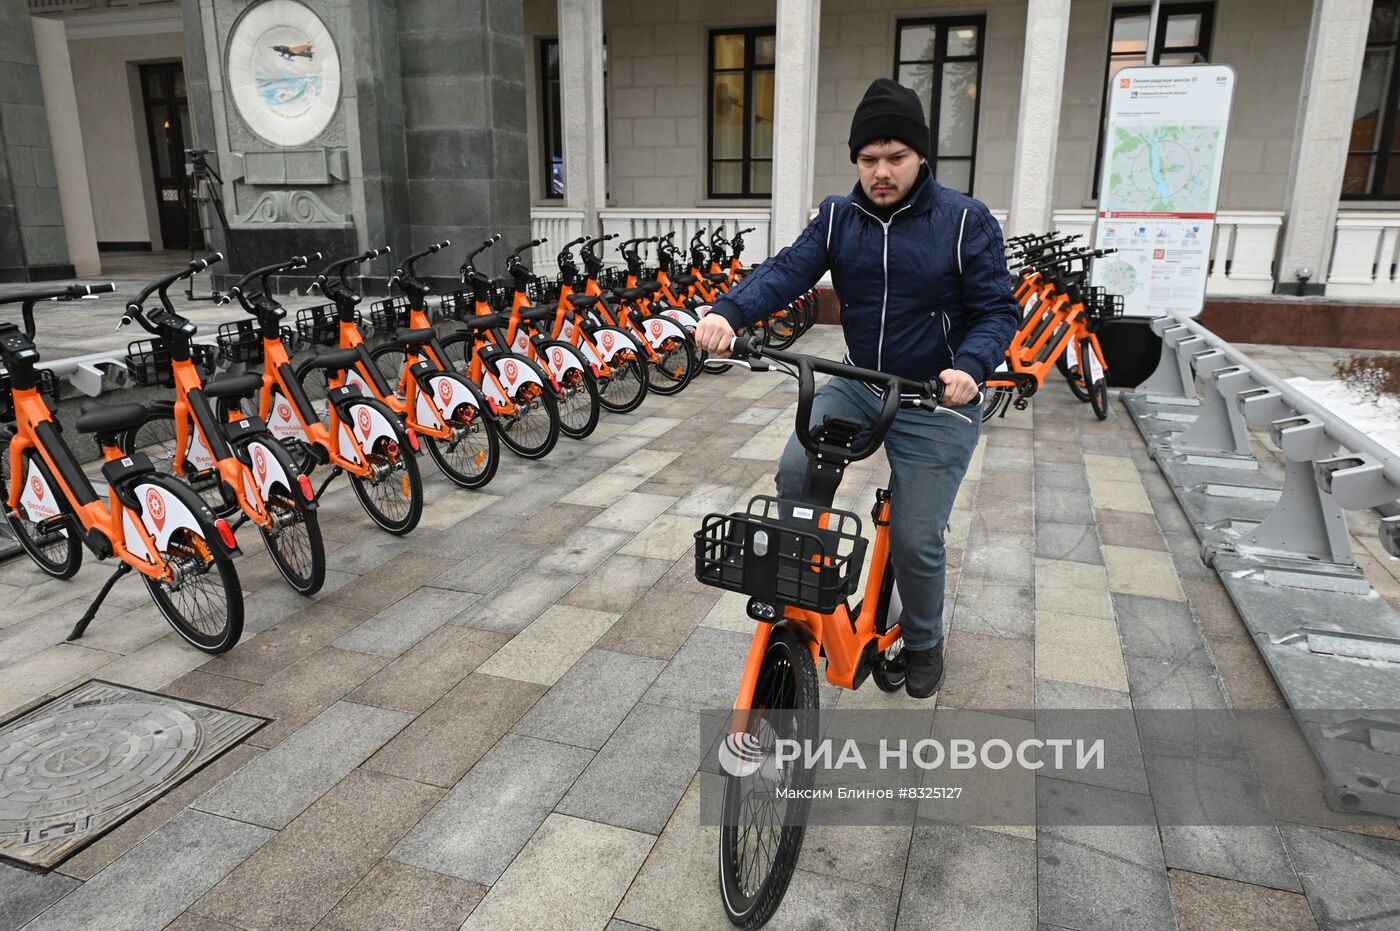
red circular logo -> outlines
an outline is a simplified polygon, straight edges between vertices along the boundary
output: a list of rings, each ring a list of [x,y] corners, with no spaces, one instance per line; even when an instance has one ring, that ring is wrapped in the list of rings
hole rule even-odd
[[[253,459],[256,472],[260,483],[265,481],[267,473],[267,465],[266,454],[264,450],[260,445],[253,448]]]
[[[563,358],[562,349],[556,348],[552,350],[551,356],[554,368],[557,370],[563,369]]]
[[[506,360],[503,367],[507,382],[514,384],[518,374],[518,364],[513,360]]]
[[[450,380],[446,378],[442,378],[438,380],[436,388],[439,399],[444,403],[448,403],[452,395],[452,384]]]
[[[278,405],[277,411],[279,418],[285,421],[290,421],[292,417],[292,413],[290,407],[287,403],[283,402]]]
[[[158,530],[163,528],[167,514],[166,504],[160,492],[154,488],[149,488],[145,498],[148,511]]]
[[[659,321],[651,323],[651,331],[654,338],[659,338],[661,335],[663,327]]]
[[[611,350],[614,342],[614,335],[610,332],[606,331],[601,334],[601,341],[602,345],[605,350]]]
[[[38,475],[33,475],[30,482],[32,490],[36,497],[42,500],[45,495],[44,485],[41,479]]]
[[[360,430],[367,438],[370,434],[372,422],[370,411],[367,407],[361,407],[358,411],[357,418]]]

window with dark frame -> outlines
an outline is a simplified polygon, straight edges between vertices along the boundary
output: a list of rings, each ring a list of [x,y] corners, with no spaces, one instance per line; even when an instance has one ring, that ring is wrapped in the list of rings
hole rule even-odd
[[[1400,139],[1397,135],[1397,116],[1400,112],[1400,0],[1373,0],[1366,50],[1363,59],[1341,194],[1345,200],[1383,199],[1400,199]]]
[[[935,177],[942,185],[971,194],[975,176],[977,132],[980,104],[980,79],[986,16],[974,16],[902,19],[897,22],[895,80],[915,91],[923,102],[930,130],[929,163]]]
[[[542,145],[541,160],[543,197],[561,200],[565,190],[562,126],[562,110],[558,38],[542,38],[540,42],[540,75],[541,129],[540,136]],[[607,122],[607,106],[605,89],[604,112],[605,164],[610,158]],[[603,47],[604,88],[607,81],[607,47],[605,39]]]
[[[540,41],[541,133],[543,148],[541,161],[543,174],[542,189],[544,197],[558,199],[564,196],[562,114],[558,38],[547,38]]]
[[[1213,26],[1214,2],[1192,2],[1187,3],[1164,3],[1160,6],[1154,47],[1156,64],[1168,66],[1208,62]],[[1107,115],[1109,90],[1118,71],[1126,67],[1147,65],[1147,37],[1151,12],[1150,5],[1113,7],[1105,78],[1101,106],[1101,115],[1092,185],[1093,197],[1098,197]]]
[[[709,46],[708,121],[708,168],[707,193],[710,198],[771,196],[775,65],[775,26],[711,30]]]

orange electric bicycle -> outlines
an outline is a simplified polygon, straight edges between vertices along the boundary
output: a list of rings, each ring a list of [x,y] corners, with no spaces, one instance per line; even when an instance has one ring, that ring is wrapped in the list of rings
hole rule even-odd
[[[66,639],[79,640],[116,581],[133,570],[141,575],[154,602],[177,633],[203,652],[224,653],[242,636],[243,596],[232,560],[238,552],[232,528],[213,514],[194,491],[174,476],[156,471],[144,453],[122,451],[120,438],[143,420],[146,411],[139,403],[89,407],[76,421],[77,432],[95,435],[103,454],[102,473],[108,484],[108,501],[101,500],[72,452],[43,395],[54,396],[52,375],[36,368],[34,305],[41,301],[70,300],[116,290],[111,286],[74,285],[0,297],[0,304],[22,304],[23,329],[10,322],[0,322],[0,420],[5,421],[2,482],[7,520],[18,542],[41,570],[58,579],[70,578],[80,568],[83,544],[101,560],[114,557],[121,562]]]
[[[874,532],[871,572],[862,602],[851,608],[846,601],[857,589],[867,543],[858,515],[831,507],[845,467],[872,455],[882,443],[901,406],[901,394],[918,397],[918,406],[962,418],[962,414],[940,406],[942,384],[935,380],[919,382],[801,354],[765,348],[752,338],[734,344],[734,359],[762,371],[770,363],[799,382],[796,434],[808,457],[801,501],[755,496],[743,512],[707,515],[695,537],[696,578],[704,584],[749,595],[748,614],[757,623],[720,756],[726,773],[719,862],[723,903],[731,923],[749,929],[767,922],[781,901],[796,866],[804,835],[812,771],[778,763],[774,752],[777,740],[811,741],[817,734],[818,663],[826,657],[826,681],[841,688],[858,689],[869,676],[884,692],[902,688],[905,672],[900,626],[901,604],[890,557],[889,530],[891,491],[879,489],[871,515]],[[856,380],[884,390],[884,400],[876,422],[869,430],[859,421],[832,415],[809,429],[817,373]]]
[[[406,534],[419,524],[423,506],[423,489],[416,459],[417,437],[405,429],[395,412],[377,398],[364,396],[356,386],[345,384],[330,390],[324,422],[298,380],[282,337],[281,325],[287,311],[268,293],[268,278],[276,273],[301,269],[321,257],[319,253],[312,256],[299,256],[250,271],[220,299],[223,304],[236,297],[245,310],[256,318],[263,346],[261,375],[248,383],[248,393],[259,396],[259,414],[305,474],[325,463],[333,468],[317,492],[318,498],[330,481],[341,473],[348,474],[355,495],[372,522],[393,534]],[[316,364],[337,374],[355,365],[361,358],[357,349],[319,353]]]
[[[490,482],[499,466],[499,445],[495,424],[487,411],[487,403],[478,388],[456,372],[444,371],[433,360],[429,347],[437,335],[431,326],[421,329],[390,325],[386,345],[398,348],[403,364],[387,377],[373,359],[363,338],[357,306],[363,298],[347,281],[347,271],[391,251],[387,246],[331,263],[318,276],[314,285],[333,302],[297,311],[298,331],[304,340],[357,354],[356,364],[344,369],[327,368],[314,356],[298,366],[297,377],[315,406],[324,407],[331,389],[352,384],[364,396],[380,399],[402,419],[409,431],[425,440],[428,452],[445,476],[463,488],[480,488]]]
[[[1122,314],[1122,298],[1086,284],[1090,261],[1116,250],[1054,250],[1037,256],[1024,272],[1016,293],[1023,306],[1023,322],[1013,337],[1004,365],[987,377],[981,419],[1003,416],[1013,403],[1019,411],[1027,408],[1030,398],[1043,387],[1051,369],[1060,368],[1078,399],[1089,403],[1100,421],[1108,416],[1107,366],[1096,334],[1104,323]]]
[[[259,417],[243,412],[239,400],[257,392],[262,380],[256,375],[227,376],[205,383],[195,359],[195,325],[174,311],[166,289],[222,258],[218,253],[197,261],[151,284],[125,308],[122,325],[136,321],[155,338],[131,344],[126,361],[136,383],[174,388],[175,400],[149,404],[143,421],[124,435],[123,449],[148,454],[156,468],[180,476],[224,517],[242,512],[233,529],[248,521],[259,529],[273,563],[291,587],[303,595],[315,594],[325,582],[326,557],[311,483]],[[147,311],[143,305],[153,292],[160,298],[160,308]]]

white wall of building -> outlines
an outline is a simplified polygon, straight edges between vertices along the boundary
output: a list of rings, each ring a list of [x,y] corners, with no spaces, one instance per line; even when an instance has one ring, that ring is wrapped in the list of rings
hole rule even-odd
[[[183,59],[183,35],[177,31],[157,34],[71,40],[69,46],[93,204],[98,242],[148,242],[160,247],[160,233],[154,210],[152,171],[137,65],[143,63]]]
[[[609,49],[610,205],[622,208],[704,207],[707,37],[710,28],[774,23],[774,0],[714,0],[701,4],[656,0],[604,0],[605,31]],[[855,180],[846,145],[851,113],[872,78],[893,75],[897,19],[978,13],[986,15],[974,194],[997,211],[1009,206],[1026,23],[1026,0],[908,3],[903,0],[824,0],[822,7],[813,205],[827,194],[848,192]],[[1232,65],[1237,70],[1236,98],[1221,187],[1221,210],[1284,210],[1312,8],[1311,0],[1216,0],[1211,61]],[[1071,12],[1062,112],[1044,116],[1059,123],[1053,204],[1057,211],[1093,207],[1092,180],[1106,72],[1111,0],[1075,0]],[[542,198],[539,147],[538,38],[557,32],[555,0],[525,0],[530,107],[532,194],[537,205],[559,204]],[[719,202],[730,205],[768,206],[763,200]]]

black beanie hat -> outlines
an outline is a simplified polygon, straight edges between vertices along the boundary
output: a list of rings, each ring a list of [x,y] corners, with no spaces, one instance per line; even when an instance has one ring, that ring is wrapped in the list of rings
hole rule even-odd
[[[851,162],[855,162],[860,149],[872,142],[885,139],[893,139],[905,143],[922,157],[927,158],[930,138],[922,103],[914,91],[888,78],[880,78],[873,81],[853,115],[849,139]]]

